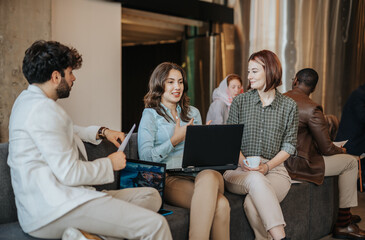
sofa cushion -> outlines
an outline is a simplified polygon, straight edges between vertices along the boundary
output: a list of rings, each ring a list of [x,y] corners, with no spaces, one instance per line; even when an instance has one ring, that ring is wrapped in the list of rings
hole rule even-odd
[[[245,239],[254,239],[254,234],[252,229],[244,212],[243,204],[245,199],[246,195],[237,195],[226,191],[224,194],[227,199],[229,202],[231,210],[230,217],[230,239],[232,240],[237,239],[242,239],[242,236],[245,236]]]
[[[288,237],[294,239],[309,239],[309,221],[311,197],[310,194],[310,187],[311,183],[304,182],[302,183],[296,183],[292,184],[291,188],[287,195],[281,203],[281,206],[286,224],[285,230]]]
[[[96,145],[89,143],[84,142],[85,147],[87,152],[89,162],[90,161],[92,161],[98,158],[102,158],[106,157],[110,154],[117,151],[117,147],[112,143],[106,140],[104,140],[98,145]],[[115,179],[113,183],[93,186],[99,191],[104,190],[113,190],[118,189],[119,179],[118,181],[119,176],[119,172],[114,172],[114,177]]]
[[[24,240],[35,240],[39,238],[34,238],[27,234],[23,232],[18,222],[12,222],[14,223],[0,224],[0,240]],[[46,240],[48,239],[44,239],[42,240]]]
[[[17,221],[17,213],[15,203],[15,199],[11,183],[10,170],[9,166],[7,165],[8,147],[8,143],[1,143],[0,146],[0,214],[0,223],[8,223],[12,222]]]
[[[164,209],[173,211],[173,213],[169,215],[166,216],[166,220],[167,220],[174,240],[183,240],[188,239],[189,219],[190,214],[189,213],[189,209],[182,208],[173,206],[166,204],[164,204]]]
[[[331,232],[333,226],[337,218],[337,214],[339,206],[338,175],[333,177],[325,177],[322,185],[318,186],[314,184],[310,184],[310,191],[311,201],[309,211],[309,239],[319,239],[323,237],[327,234]]]
[[[133,133],[131,136],[129,141],[124,152],[126,154],[127,158],[134,159],[139,159],[138,154],[138,133]]]
[[[90,143],[84,142],[85,147],[87,152],[89,162],[90,161],[95,160],[95,159],[100,158],[106,157],[110,154],[117,151],[117,147],[112,143],[106,140],[103,140],[99,145],[95,145]]]

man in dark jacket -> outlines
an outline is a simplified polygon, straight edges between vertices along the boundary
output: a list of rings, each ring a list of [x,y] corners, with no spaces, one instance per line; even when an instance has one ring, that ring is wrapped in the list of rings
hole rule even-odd
[[[365,152],[365,84],[359,87],[354,91],[352,93],[344,106],[337,136],[336,137],[336,141],[341,141],[348,140],[348,142],[343,146],[346,147],[348,153],[359,156]]]
[[[309,181],[319,185],[323,183],[324,176],[334,176],[339,175],[339,203],[340,207],[337,221],[333,231],[333,237],[338,238],[365,239],[365,231],[361,230],[355,223],[361,221],[360,216],[351,215],[350,208],[357,206],[357,191],[356,187],[358,171],[357,166],[357,160],[353,155],[345,154],[347,149],[335,146],[330,138],[328,126],[323,113],[323,108],[308,97],[315,89],[318,79],[318,75],[315,70],[307,68],[302,70],[297,73],[292,85],[294,89],[284,94],[295,100],[297,104],[299,112],[299,120],[297,142],[297,155],[290,158],[284,163],[292,179]]]

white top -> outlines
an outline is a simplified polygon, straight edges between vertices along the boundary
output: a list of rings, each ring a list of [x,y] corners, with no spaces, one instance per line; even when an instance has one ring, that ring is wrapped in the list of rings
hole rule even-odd
[[[228,75],[213,92],[212,99],[213,101],[210,106],[207,114],[206,121],[212,120],[211,124],[225,124],[228,118],[229,110],[232,101],[232,97],[229,96],[227,81]]]
[[[109,183],[114,181],[112,165],[110,158],[102,158],[89,162],[80,160],[79,149],[85,159],[87,159],[86,151],[81,139],[97,145],[101,141],[96,139],[96,134],[99,127],[93,126],[86,128],[74,126],[69,116],[55,101],[47,97],[39,87],[32,85],[23,91],[14,103],[9,124],[9,147],[8,164],[11,169],[11,175],[20,226],[26,232],[31,232],[40,228],[55,220],[78,206],[88,201],[105,195],[105,193],[97,192],[92,188],[83,186]]]

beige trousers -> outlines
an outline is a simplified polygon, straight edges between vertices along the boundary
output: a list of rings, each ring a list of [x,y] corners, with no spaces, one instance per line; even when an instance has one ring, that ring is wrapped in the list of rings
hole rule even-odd
[[[158,192],[153,188],[132,188],[123,190],[109,191],[105,191],[108,195],[100,198],[94,199],[79,206],[58,219],[43,227],[28,234],[32,236],[40,238],[60,238],[67,227],[74,227],[92,233],[98,234],[114,239],[168,239],[172,239],[169,227],[165,218],[159,214],[154,212],[158,211],[161,205],[161,198]]]
[[[280,165],[271,170],[266,176],[261,173],[256,171],[243,171],[240,166],[235,170],[229,170],[224,173],[224,178],[226,181],[226,186],[227,190],[236,194],[247,194],[243,205],[247,217],[251,226],[254,231],[256,239],[271,239],[271,235],[267,232],[272,228],[281,225],[285,226],[286,224],[281,210],[280,203],[286,196],[291,186],[291,180],[283,164]],[[263,160],[263,162],[267,162],[267,160]]]
[[[171,175],[167,177],[165,188],[165,199],[169,204],[185,208],[190,208],[189,240],[195,239],[200,240],[215,239],[219,240],[226,239],[230,239],[229,229],[230,219],[230,208],[229,203],[223,194],[224,192],[224,182],[222,176],[219,172],[212,170],[204,170],[195,177]]]
[[[358,165],[357,158],[354,156],[347,154],[337,154],[330,156],[323,156],[325,164],[325,176],[339,176],[339,182],[338,180],[339,188],[339,208],[345,208],[355,207],[358,205],[357,192]]]

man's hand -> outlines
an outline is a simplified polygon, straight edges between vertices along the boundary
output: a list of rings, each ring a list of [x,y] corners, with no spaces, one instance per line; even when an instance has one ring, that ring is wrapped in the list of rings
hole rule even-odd
[[[125,134],[122,132],[112,130],[108,129],[106,129],[104,133],[107,140],[111,142],[117,147],[119,148],[120,144],[118,141],[118,139],[122,142],[125,138]]]
[[[124,153],[122,152],[114,152],[107,157],[110,159],[111,159],[112,165],[114,171],[118,171],[125,168],[126,166],[126,157]]]
[[[341,148],[344,154],[348,153],[347,152],[346,148],[345,148],[341,146]]]

